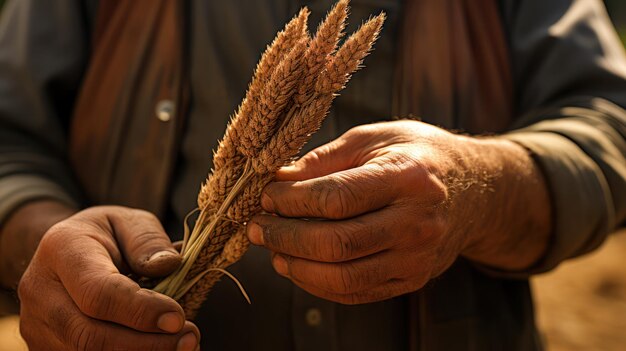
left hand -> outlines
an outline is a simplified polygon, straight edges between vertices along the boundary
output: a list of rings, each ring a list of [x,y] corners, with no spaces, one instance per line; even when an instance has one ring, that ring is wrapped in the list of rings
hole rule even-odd
[[[292,165],[281,169],[277,174],[276,181],[265,188],[261,199],[264,210],[277,215],[258,215],[248,224],[248,236],[253,244],[262,245],[273,252],[272,264],[277,272],[312,294],[339,303],[356,304],[380,301],[420,289],[430,280],[445,271],[465,249],[474,245],[479,235],[472,235],[472,228],[481,225],[481,197],[491,176],[489,167],[482,167],[478,155],[482,147],[479,140],[453,134],[436,127],[416,121],[399,121],[355,127],[334,141],[310,152]],[[498,166],[493,171],[495,177],[498,173]]]

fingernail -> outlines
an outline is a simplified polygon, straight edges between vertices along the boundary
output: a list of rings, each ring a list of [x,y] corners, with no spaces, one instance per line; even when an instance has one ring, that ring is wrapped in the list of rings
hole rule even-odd
[[[262,194],[261,200],[261,204],[263,209],[268,212],[273,213],[275,212],[274,205],[274,204],[271,198],[264,192]]]
[[[194,333],[190,332],[190,333],[185,334],[179,341],[177,345],[177,351],[194,351],[198,345],[198,341],[196,336]]]
[[[153,255],[149,257],[148,261],[151,261],[158,260],[163,258],[177,256],[177,254],[173,252],[169,251],[160,251],[153,254]]]
[[[174,312],[169,312],[160,316],[157,322],[157,327],[165,332],[174,333],[178,332],[183,327],[184,321],[180,313]]]
[[[257,224],[251,221],[248,225],[248,237],[251,242],[256,245],[262,245],[264,244],[263,235],[263,230],[260,225]]]
[[[277,272],[278,273],[282,275],[287,275],[288,273],[288,265],[286,259],[280,255],[276,255],[273,259],[273,263],[274,267]]]
[[[293,172],[298,169],[295,164],[296,163],[292,163],[290,164],[282,167],[277,171],[280,172]]]

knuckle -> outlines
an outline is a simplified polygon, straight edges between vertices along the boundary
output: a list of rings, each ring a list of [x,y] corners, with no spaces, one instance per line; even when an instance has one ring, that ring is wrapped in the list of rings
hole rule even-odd
[[[326,215],[326,217],[333,219],[341,219],[346,212],[347,203],[343,191],[337,190],[328,192],[324,198],[325,201],[323,211]]]
[[[144,228],[137,231],[135,235],[130,238],[131,242],[132,240],[131,246],[136,247],[139,249],[146,249],[146,250],[155,246],[155,244],[161,242],[166,237],[164,233],[159,231]]]
[[[76,299],[79,307],[83,313],[90,317],[99,319],[122,318],[141,305],[135,303],[129,310],[128,306],[121,306],[117,298],[119,296],[127,296],[129,299],[135,292],[129,288],[125,288],[122,282],[123,276],[113,273],[105,278],[91,279],[87,276],[84,284],[82,284],[81,295]]]
[[[272,240],[276,243],[282,248],[306,248],[299,243],[298,227],[295,221],[288,221],[283,224],[282,230],[277,229],[275,230],[269,230],[274,233],[269,235],[274,238]],[[279,233],[281,235],[275,235]]]
[[[159,221],[155,214],[154,214],[151,212],[141,209],[133,209],[131,210],[133,214],[139,217],[142,217],[148,220],[155,221]]]
[[[385,149],[388,153],[383,157],[377,159],[372,162],[372,166],[378,167],[378,171],[398,180],[398,184],[404,187],[410,186],[416,189],[415,185],[427,181],[430,174],[429,168],[419,157],[407,152],[406,147],[398,146],[390,146]]]
[[[67,339],[72,350],[81,351],[93,351],[104,350],[105,344],[106,336],[91,324],[82,322],[75,318],[73,322],[67,327]]]
[[[352,128],[347,131],[342,137],[348,140],[357,139],[365,136],[373,132],[377,132],[376,128],[379,126],[373,125],[363,124],[365,125],[360,125]]]
[[[135,326],[141,326],[146,324],[146,317],[152,314],[144,303],[136,303],[131,310],[128,319],[129,324]]]
[[[302,161],[306,164],[310,164],[314,165],[319,164],[324,157],[322,157],[326,154],[328,154],[331,149],[331,147],[329,144],[325,144],[311,151],[305,155],[302,159]]]
[[[32,282],[32,278],[28,270],[24,274],[17,287],[17,292],[19,300],[23,304],[31,299],[34,291]]]
[[[278,248],[281,243],[282,238],[281,235],[275,235],[276,227],[274,224],[259,224],[261,230],[261,234],[265,247]]]
[[[77,303],[80,309],[86,316],[97,319],[106,320],[135,328],[145,329],[149,328],[149,321],[152,319],[147,316],[153,316],[155,312],[153,309],[157,307],[152,294],[157,295],[154,292],[142,289],[138,286],[125,284],[122,280],[126,279],[123,275],[112,274],[108,278],[87,284],[83,289],[83,293],[77,298]]]
[[[288,250],[296,245],[298,236],[297,235],[297,229],[295,224],[291,221],[285,221],[283,222],[262,226],[263,238],[266,246],[280,251],[284,250]]]
[[[343,229],[337,229],[333,232],[327,236],[329,242],[327,246],[330,248],[328,250],[324,250],[327,260],[331,262],[339,262],[347,260],[353,257],[354,250],[356,246],[355,239],[353,234]]]
[[[123,212],[122,216],[126,225],[129,225],[132,230],[136,233],[133,237],[135,238],[152,239],[159,239],[165,237],[166,235],[161,226],[159,219],[153,214],[147,211],[136,209],[134,209],[129,211]]]
[[[102,284],[98,284],[91,281],[87,284],[84,284],[84,288],[78,300],[79,309],[89,317],[101,319],[105,317],[112,302],[111,300],[111,296],[105,293],[105,286]]]
[[[338,276],[335,283],[336,292],[340,294],[349,294],[358,290],[359,282],[361,278],[357,271],[350,265],[343,265],[339,270]]]
[[[314,187],[313,195],[318,199],[317,206],[320,214],[325,217],[332,219],[341,219],[347,214],[354,197],[350,187],[344,182],[334,177],[329,177],[327,181],[322,185],[318,186],[316,190]]]
[[[430,217],[431,219],[423,222],[417,227],[416,231],[418,235],[417,237],[419,242],[423,249],[433,248],[439,246],[440,242],[442,238],[442,234],[447,231],[448,222],[444,219],[440,218],[435,214],[431,214]]]
[[[429,177],[431,201],[435,206],[443,204],[449,201],[450,197],[450,189],[439,179],[433,176]]]
[[[63,242],[63,238],[67,236],[68,229],[68,224],[65,222],[59,222],[50,227],[47,231],[42,238],[38,248],[41,251],[50,249],[52,252],[56,251],[60,247],[59,245]]]

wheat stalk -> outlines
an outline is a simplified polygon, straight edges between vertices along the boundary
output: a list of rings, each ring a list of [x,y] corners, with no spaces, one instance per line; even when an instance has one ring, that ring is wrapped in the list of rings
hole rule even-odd
[[[318,129],[326,116],[336,95],[345,85],[353,72],[359,68],[378,36],[385,18],[383,13],[368,20],[337,49],[339,41],[343,34],[348,13],[348,0],[340,0],[329,12],[313,38],[309,37],[306,23],[310,12],[305,7],[285,27],[267,48],[257,66],[245,97],[231,120],[214,156],[213,168],[207,180],[201,187],[198,197],[199,214],[191,232],[185,222],[185,238],[182,251],[183,263],[179,269],[160,283],[153,289],[179,300],[189,319],[193,317],[213,285],[226,273],[224,269],[241,258],[249,246],[244,227],[252,216],[261,211],[260,196],[263,189],[273,178],[276,171],[296,157],[303,146]]]

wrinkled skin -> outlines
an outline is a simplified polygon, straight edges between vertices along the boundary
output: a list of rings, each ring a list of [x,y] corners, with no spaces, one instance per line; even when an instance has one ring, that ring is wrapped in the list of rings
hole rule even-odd
[[[267,214],[257,216],[249,223],[247,232],[252,243],[263,246],[272,251],[272,263],[276,271],[310,293],[322,298],[345,304],[358,304],[379,301],[417,290],[447,269],[462,254],[478,262],[505,269],[523,269],[536,261],[545,250],[549,229],[549,209],[544,205],[529,214],[530,218],[517,219],[514,215],[529,203],[540,201],[549,204],[542,180],[525,150],[516,144],[499,140],[482,140],[456,135],[430,125],[414,121],[399,121],[356,127],[332,142],[314,150],[292,165],[284,168],[277,175],[277,181],[266,186],[262,199],[262,205]],[[505,206],[511,219],[493,220],[488,214],[497,206]],[[526,234],[527,229],[523,224],[526,219],[533,225],[533,234]],[[518,200],[516,205],[502,205],[511,198]],[[528,240],[518,239],[525,236],[533,237]],[[506,250],[511,244],[517,250]]]
[[[248,227],[248,235],[252,242],[272,250],[275,270],[312,294],[329,300],[349,304],[379,301],[418,289],[445,270],[460,254],[478,263],[511,270],[523,269],[540,258],[547,244],[550,225],[549,199],[542,178],[525,150],[512,143],[499,140],[481,140],[455,135],[420,122],[404,121],[357,127],[336,140],[311,152],[293,165],[278,171],[277,181],[268,185],[262,196],[262,204],[267,213],[253,218]],[[31,350],[190,350],[196,349],[200,336],[198,328],[186,320],[181,306],[168,297],[139,287],[127,274],[161,278],[179,267],[181,259],[156,218],[147,212],[123,207],[94,207],[75,214],[43,202],[34,202],[15,212],[2,229],[3,254],[0,260],[3,286],[11,286],[19,280],[18,292],[21,302],[21,332]],[[21,262],[28,262],[34,250],[34,256],[23,276]]]
[[[200,335],[197,327],[186,320],[181,306],[169,297],[140,287],[126,275],[131,272],[148,277],[158,277],[166,275],[177,268],[181,260],[158,220],[148,212],[120,207],[95,207],[78,213],[58,223],[47,231],[20,283],[18,291],[21,302],[20,332],[32,350],[178,350],[196,350]]]

